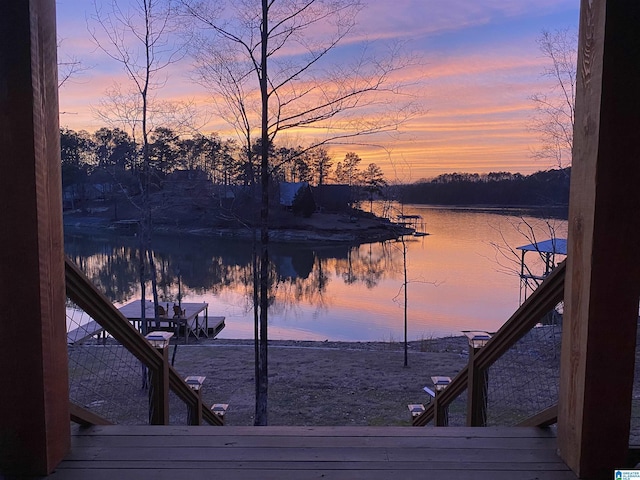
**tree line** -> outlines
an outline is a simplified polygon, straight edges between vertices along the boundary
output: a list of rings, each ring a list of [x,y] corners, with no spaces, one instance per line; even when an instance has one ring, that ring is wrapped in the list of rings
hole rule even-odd
[[[450,205],[550,206],[568,205],[570,167],[537,172],[530,175],[506,172],[476,173],[446,173],[429,180],[423,180],[394,187],[395,192],[389,189],[383,171],[373,162],[361,168],[362,160],[355,152],[349,152],[339,161],[335,160],[326,147],[287,147],[271,144],[269,148],[270,175],[272,182],[306,182],[313,186],[332,184],[348,185],[361,192],[361,198],[369,200],[380,197],[395,198],[405,203],[416,203]],[[258,183],[261,146],[259,140],[254,143],[252,152],[248,152],[233,139],[224,139],[215,133],[184,136],[167,127],[157,127],[150,133],[148,149],[151,190],[160,190],[164,179],[175,170],[202,171],[213,185],[236,186],[254,186]],[[132,198],[143,191],[142,184],[145,172],[142,145],[123,129],[103,127],[93,133],[60,128],[63,188],[78,195],[89,185],[109,185],[112,192],[126,191]]]
[[[511,206],[568,206],[569,194],[570,166],[566,168],[541,171],[528,175],[505,172],[494,172],[486,174],[456,173],[444,174],[430,180],[421,180],[412,184],[400,186],[398,190],[399,199],[406,203],[415,203],[449,205],[488,205]]]
[[[162,182],[168,175],[177,170],[199,171],[204,173],[212,184],[230,186],[254,186],[258,183],[261,146],[259,139],[252,147],[253,152],[248,152],[233,139],[222,139],[218,134],[182,136],[170,128],[162,127],[155,128],[150,134],[148,148],[148,162],[145,166],[141,145],[125,131],[118,128],[102,127],[92,134],[86,131],[76,131],[66,128],[61,129],[61,152],[63,188],[78,191],[90,184],[108,184],[133,196],[141,192],[145,169],[149,168],[151,188],[157,190],[161,188]],[[370,163],[364,170],[360,167],[362,160],[355,152],[348,152],[343,160],[336,162],[325,147],[306,148],[302,146],[287,147],[271,144],[269,148],[270,175],[272,182],[306,182],[314,186],[332,183],[360,187],[371,195],[381,192],[386,183],[382,169],[374,163]]]

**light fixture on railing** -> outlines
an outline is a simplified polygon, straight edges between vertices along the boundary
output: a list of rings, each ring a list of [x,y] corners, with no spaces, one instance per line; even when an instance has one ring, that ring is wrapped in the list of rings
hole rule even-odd
[[[468,339],[469,347],[474,349],[478,349],[484,347],[488,342],[491,338],[491,334],[483,331],[462,331]]]
[[[437,392],[439,392],[445,389],[451,382],[451,378],[447,376],[432,376],[431,379],[434,385],[436,393]]]
[[[447,376],[432,376],[431,379],[435,389],[434,404],[434,420],[435,426],[448,426],[448,404],[441,404],[440,400],[440,396],[451,382],[451,378]]]
[[[212,413],[220,417],[224,417],[225,414],[229,406],[228,404],[223,404],[219,403],[221,404],[213,404],[211,408]]]
[[[410,404],[409,403],[408,408],[413,418],[420,416],[425,410],[425,408],[423,404]]]
[[[206,378],[205,376],[188,376],[185,378],[185,382],[189,385],[191,389],[197,392],[200,391],[201,388]]]
[[[173,335],[173,332],[155,331],[148,333],[145,337],[154,348],[159,349],[164,349],[169,346],[170,340]]]

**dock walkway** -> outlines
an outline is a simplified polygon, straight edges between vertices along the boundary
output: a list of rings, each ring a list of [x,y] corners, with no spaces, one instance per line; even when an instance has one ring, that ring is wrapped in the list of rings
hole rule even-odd
[[[159,304],[165,309],[165,315],[159,317],[159,321],[155,320],[154,305],[150,300],[145,302],[145,317],[148,322],[151,330],[158,329],[163,329],[177,332],[182,328],[186,344],[191,334],[198,339],[201,335],[206,337],[215,336],[224,328],[224,323],[225,317],[211,317],[211,325],[209,320],[207,303],[181,303],[179,308],[183,312],[179,315],[174,315],[173,304],[163,302]],[[133,323],[141,324],[141,300],[135,300],[119,308],[119,311]]]

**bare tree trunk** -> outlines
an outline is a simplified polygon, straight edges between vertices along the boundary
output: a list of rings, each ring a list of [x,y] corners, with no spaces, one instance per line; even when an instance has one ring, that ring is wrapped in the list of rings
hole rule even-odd
[[[146,318],[145,299],[146,301],[145,262],[146,255],[145,250],[145,246],[143,238],[143,229],[144,228],[140,227],[139,236],[140,234],[139,259],[139,276],[141,291],[141,312],[140,316],[141,320],[141,330],[143,335],[147,335],[148,331]]]
[[[403,84],[389,80],[400,70],[413,64],[411,57],[402,55],[400,50],[392,49],[389,60],[371,62],[373,73],[359,63],[355,65],[352,80],[343,78],[347,70],[343,64],[333,69],[320,68],[321,59],[350,34],[356,25],[355,18],[363,6],[362,0],[315,0],[300,2],[293,0],[261,0],[262,17],[257,21],[257,2],[210,2],[224,7],[206,9],[207,3],[193,0],[181,0],[189,13],[203,23],[211,36],[194,48],[198,70],[205,84],[217,95],[227,100],[221,103],[222,117],[227,119],[243,134],[248,153],[252,150],[251,132],[258,128],[248,108],[255,92],[246,80],[255,73],[258,79],[262,110],[260,118],[262,159],[260,167],[261,187],[259,270],[254,274],[259,275],[256,328],[256,425],[267,425],[268,361],[268,308],[271,283],[268,252],[269,234],[269,201],[270,167],[269,149],[278,132],[288,129],[316,125],[327,131],[322,140],[314,143],[314,147],[345,139],[387,131],[395,131],[400,123],[412,117],[416,110],[412,101],[398,100],[398,115],[384,115],[382,120],[373,125],[367,121],[343,131],[333,119],[338,115],[350,117],[363,108],[375,105],[380,97],[400,90]],[[270,83],[267,68],[269,57],[280,53],[290,43],[297,44],[307,51],[300,62],[288,62],[284,69],[279,61],[273,64],[277,81]],[[301,93],[296,85],[307,78],[319,87]],[[250,161],[244,174],[247,184],[254,184],[254,165]],[[321,70],[334,88],[324,88],[316,76]],[[316,91],[321,99],[317,105],[308,106],[307,99]],[[305,46],[308,32],[313,37],[326,28],[328,32]],[[225,14],[235,16],[236,20],[227,23]],[[275,113],[269,125],[269,107]],[[215,46],[212,51],[207,44]]]
[[[252,271],[253,283],[253,296],[254,332],[254,351],[255,359],[254,363],[255,371],[255,409],[254,422],[258,417],[259,412],[258,408],[260,396],[260,375],[261,377],[260,360],[259,309],[259,280],[258,255],[256,234],[256,230],[254,226],[252,233],[253,233]]]
[[[153,291],[154,309],[153,317],[157,320],[158,302],[156,268],[151,247],[152,228],[150,196],[151,174],[149,147],[149,136],[150,124],[149,109],[153,99],[148,94],[160,86],[152,80],[161,70],[177,61],[179,49],[165,49],[166,40],[177,28],[171,7],[171,2],[155,2],[151,0],[142,0],[129,8],[115,2],[111,2],[111,8],[101,9],[96,2],[94,20],[99,26],[104,35],[92,31],[91,35],[99,48],[115,61],[119,62],[133,84],[141,102],[140,111],[143,142],[142,151],[142,183],[143,202],[140,215],[140,268],[143,332],[148,333],[145,315],[145,283],[144,262],[148,259]]]
[[[153,254],[151,247],[151,238],[149,235],[147,242],[147,246],[146,251],[148,258],[152,289],[152,296],[154,304],[154,317],[157,323],[159,322],[159,315],[158,313],[159,309],[159,305],[157,283],[157,271]],[[155,325],[159,327],[159,324]]]
[[[401,237],[403,252],[403,262],[404,284],[403,286],[404,290],[404,366],[407,367],[408,365],[408,299],[408,295],[407,288],[408,290],[407,269],[407,249],[405,239],[403,234]]]
[[[262,142],[261,149],[261,187],[260,242],[261,247],[260,264],[260,307],[259,330],[260,335],[259,354],[259,387],[257,395],[255,425],[268,425],[268,314],[269,272],[269,256],[268,252],[269,234],[268,222],[269,208],[269,167],[268,102],[268,85],[267,68],[268,14],[269,4],[268,0],[262,0],[262,10],[260,84],[262,107],[261,138]]]

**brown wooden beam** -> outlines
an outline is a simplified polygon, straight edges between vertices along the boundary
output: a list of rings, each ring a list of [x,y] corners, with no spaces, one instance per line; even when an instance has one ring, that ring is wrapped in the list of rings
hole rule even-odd
[[[477,348],[469,347],[467,398],[467,414],[466,425],[470,427],[485,427],[487,423],[488,380],[488,369],[479,369],[475,362],[475,358],[481,349]]]
[[[102,425],[112,425],[113,423],[106,419],[74,403],[70,402],[69,406],[70,416],[70,420],[83,426]]]
[[[522,427],[547,427],[556,423],[557,423],[558,412],[558,408],[557,404],[556,404],[538,413],[533,416],[526,419],[518,424],[517,426]]]
[[[581,9],[576,107],[569,217],[568,250],[558,423],[558,440],[561,457],[582,478],[606,478],[624,463],[627,453],[634,367],[636,330],[640,289],[640,143],[638,139],[640,126],[640,1],[589,0],[582,2]]]
[[[160,369],[149,369],[150,382],[149,395],[149,423],[152,425],[169,425],[169,365],[168,352],[169,346],[157,350],[162,355],[163,361]]]
[[[61,200],[60,150],[58,117],[55,0],[5,1],[0,2],[0,160],[3,166],[0,181],[0,204],[2,208],[2,234],[0,238],[0,289],[4,296],[1,308],[0,339],[0,472],[22,476],[49,474],[70,448],[65,311],[64,263]]]

